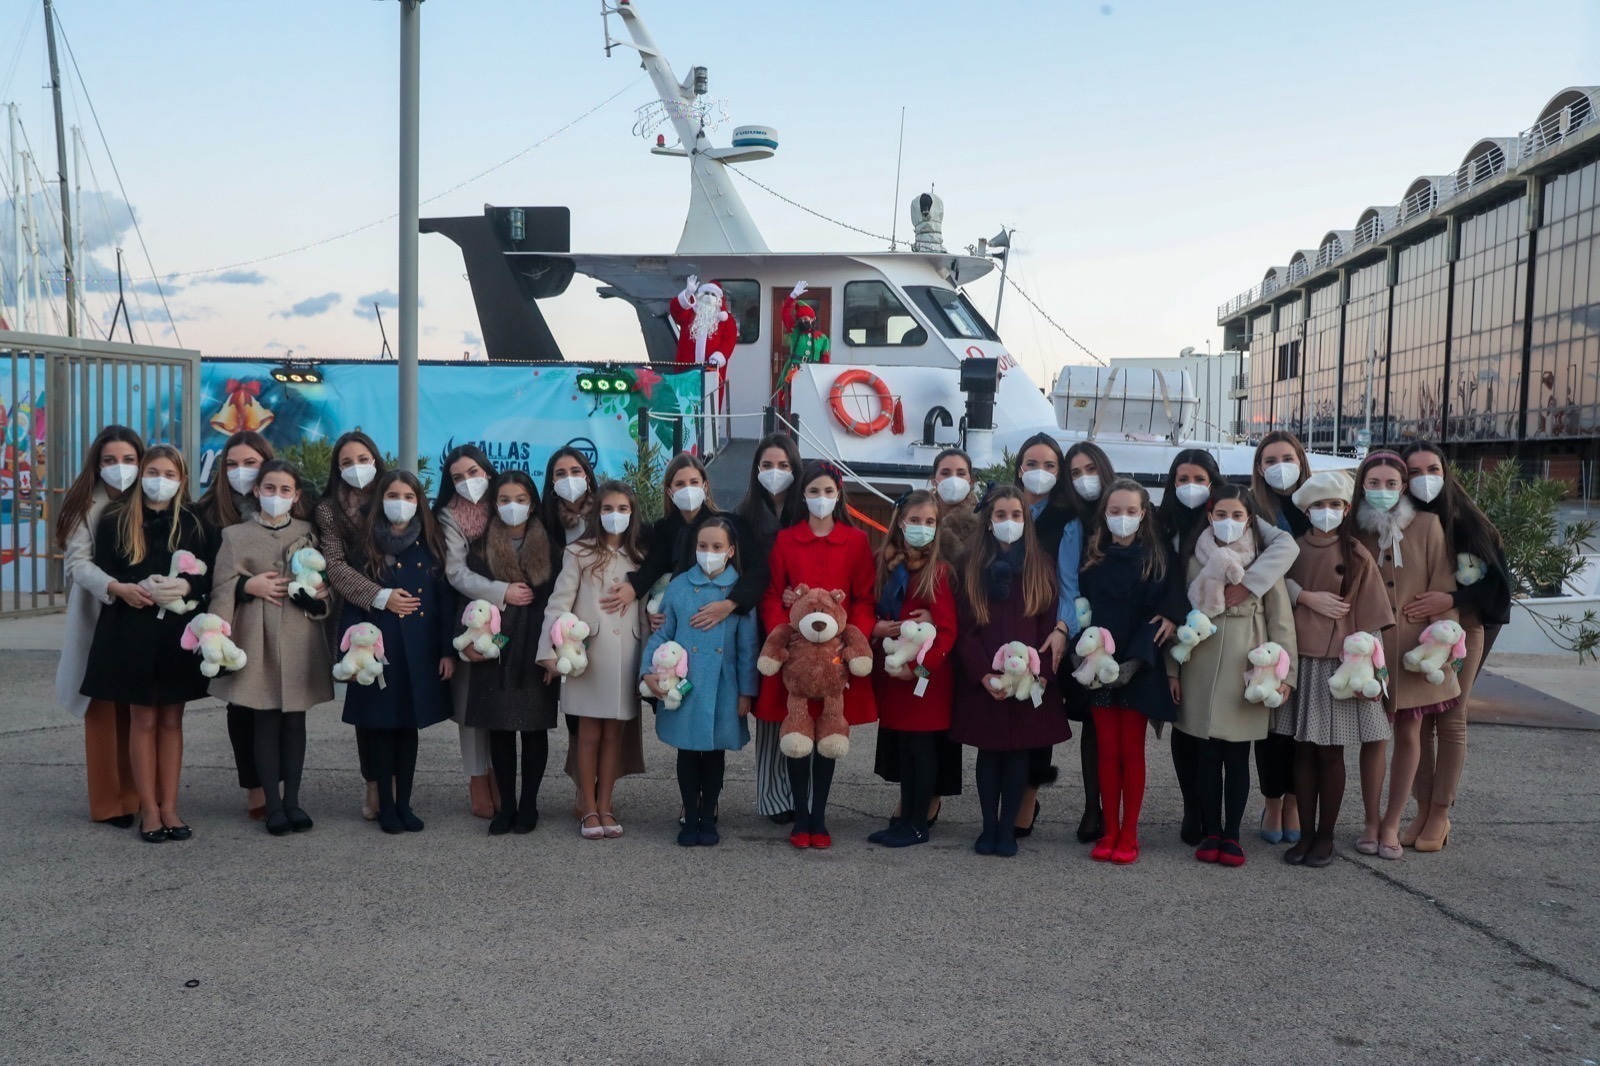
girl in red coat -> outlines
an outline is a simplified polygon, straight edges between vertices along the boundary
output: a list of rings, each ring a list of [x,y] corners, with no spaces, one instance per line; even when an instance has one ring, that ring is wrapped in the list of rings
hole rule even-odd
[[[891,523],[889,537],[877,559],[878,621],[870,635],[880,648],[885,638],[904,639],[903,623],[932,624],[934,636],[908,665],[891,674],[883,667],[872,675],[880,715],[879,742],[896,746],[902,815],[891,819],[889,827],[868,837],[873,842],[896,848],[928,841],[929,815],[936,788],[940,742],[947,742],[953,684],[952,667],[946,660],[956,641],[956,611],[949,565],[941,560],[936,498],[930,491],[915,491],[900,501]]]
[[[762,627],[769,632],[789,621],[789,608],[798,594],[806,588],[843,590],[847,622],[869,635],[875,626],[874,562],[867,535],[850,524],[843,503],[842,475],[832,464],[815,462],[807,464],[800,481],[808,512],[808,519],[779,531],[770,558],[770,581],[760,607]],[[796,848],[828,848],[832,843],[825,816],[835,761],[815,753],[804,758],[787,758],[795,814],[790,840]],[[851,725],[870,723],[877,717],[872,686],[864,681],[850,684],[845,693],[844,714]],[[781,723],[786,716],[787,695],[780,675],[764,677],[756,714],[762,720]],[[821,701],[812,701],[812,717],[820,715]]]

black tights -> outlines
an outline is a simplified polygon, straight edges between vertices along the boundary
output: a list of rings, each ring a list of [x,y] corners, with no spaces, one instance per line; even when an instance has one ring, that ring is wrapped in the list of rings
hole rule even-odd
[[[1254,758],[1260,794],[1267,799],[1278,799],[1295,791],[1294,777],[1296,764],[1296,745],[1293,736],[1269,732],[1268,737],[1254,742]]]
[[[936,789],[938,762],[938,744],[942,736],[936,732],[917,732],[895,731],[894,738],[898,747],[901,781],[901,819],[912,827],[924,833],[928,830],[928,814]]]
[[[378,787],[380,812],[409,812],[418,752],[419,734],[417,729],[367,729],[371,765]]]
[[[377,777],[372,765],[371,744],[371,736],[373,730],[357,727],[355,730],[359,769],[364,782],[371,783],[376,781]]]
[[[265,788],[265,802],[268,813],[299,808],[298,794],[303,773],[307,737],[305,712],[286,712],[279,710],[255,710],[253,714],[253,741],[254,771]],[[281,795],[276,785],[282,781]]]
[[[1196,741],[1199,749],[1196,785],[1204,836],[1236,841],[1240,840],[1240,827],[1250,790],[1250,741],[1231,742],[1213,738]]]
[[[1200,740],[1174,727],[1171,731],[1171,751],[1174,770],[1182,798],[1183,814],[1181,837],[1187,844],[1199,844],[1202,831],[1198,782]]]
[[[792,833],[827,834],[826,808],[834,774],[835,760],[814,753],[802,758],[786,758],[794,804],[795,818]]]
[[[983,826],[982,833],[1005,841],[1014,840],[1015,823],[1027,785],[1029,759],[1028,750],[994,751],[980,749],[977,754],[975,775]]]
[[[517,779],[517,730],[491,730],[489,738],[489,751],[491,766],[500,796],[500,811],[507,813],[531,814],[537,811],[538,792],[547,766],[549,746],[548,732],[544,730],[521,731],[521,765],[522,791],[519,799],[516,789]]]
[[[686,820],[699,819],[703,821],[714,820],[725,774],[725,752],[721,750],[707,751],[678,750],[676,763],[677,777]]]
[[[1295,794],[1303,831],[1328,841],[1332,841],[1346,786],[1346,770],[1343,746],[1323,746],[1300,742],[1295,746]]]

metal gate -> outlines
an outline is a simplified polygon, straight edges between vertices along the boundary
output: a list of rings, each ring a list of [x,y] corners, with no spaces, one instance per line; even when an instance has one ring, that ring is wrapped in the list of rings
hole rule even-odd
[[[0,618],[64,607],[61,552],[54,543],[52,524],[58,505],[83,465],[88,446],[103,427],[117,422],[137,430],[147,443],[170,443],[192,456],[197,442],[200,354],[194,351],[0,331],[0,484]]]

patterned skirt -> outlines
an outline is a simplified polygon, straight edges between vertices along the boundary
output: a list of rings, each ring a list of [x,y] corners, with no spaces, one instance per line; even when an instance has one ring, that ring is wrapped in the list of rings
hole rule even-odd
[[[1271,727],[1273,733],[1292,735],[1296,741],[1325,746],[1349,746],[1392,739],[1392,730],[1381,699],[1335,699],[1327,683],[1340,666],[1337,659],[1301,657],[1299,661],[1298,685],[1289,701],[1274,711]]]

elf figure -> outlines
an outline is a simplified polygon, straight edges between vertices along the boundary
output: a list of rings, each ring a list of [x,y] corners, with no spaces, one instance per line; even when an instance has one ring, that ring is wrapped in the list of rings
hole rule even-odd
[[[782,376],[784,407],[788,407],[790,382],[803,364],[830,362],[830,342],[827,336],[817,330],[816,311],[808,305],[798,302],[807,290],[807,284],[802,279],[793,289],[782,305],[781,316],[789,352]]]

